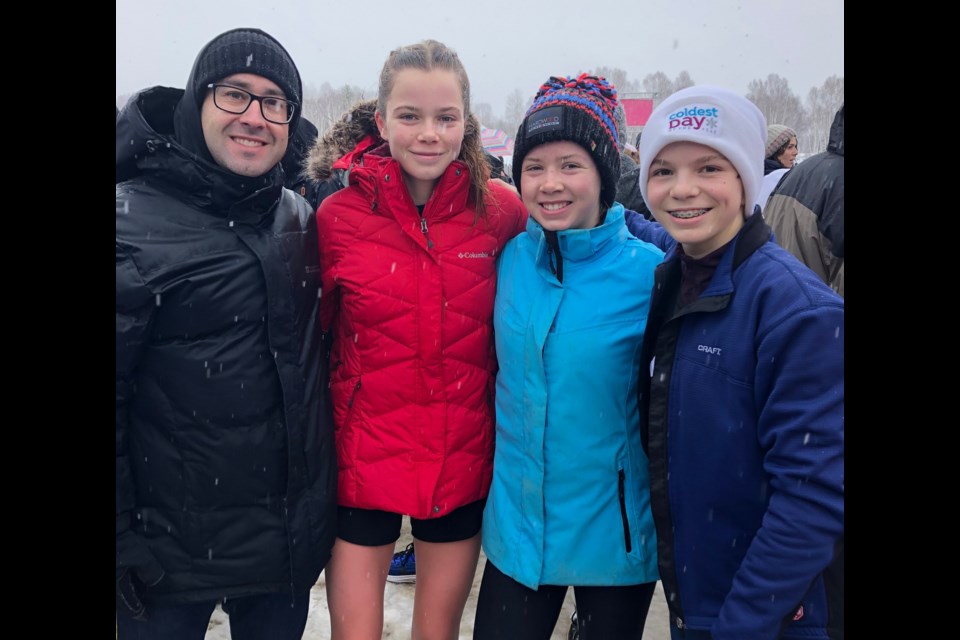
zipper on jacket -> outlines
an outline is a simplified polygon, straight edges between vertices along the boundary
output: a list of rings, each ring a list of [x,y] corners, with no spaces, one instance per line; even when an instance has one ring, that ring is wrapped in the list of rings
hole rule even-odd
[[[426,239],[428,248],[433,248],[434,246],[431,239],[429,237],[428,232],[427,223],[425,219],[421,214],[420,224],[421,230]]]
[[[361,387],[361,381],[359,378],[356,383],[350,398],[347,405],[348,410],[352,406],[354,402],[358,392]]]
[[[544,230],[544,236],[547,241],[549,265],[552,272],[556,275],[559,282],[563,283],[563,260],[556,231]]]
[[[623,525],[625,541],[626,552],[630,553],[632,549],[631,539],[625,499],[625,473],[623,469],[618,469],[618,490],[620,507]]]

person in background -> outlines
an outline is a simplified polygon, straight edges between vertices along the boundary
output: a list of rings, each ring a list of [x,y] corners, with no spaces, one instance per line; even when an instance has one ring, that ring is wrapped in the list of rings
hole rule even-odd
[[[779,169],[790,169],[794,167],[799,150],[797,136],[794,130],[784,125],[778,124],[772,124],[767,127],[766,140],[764,152],[764,175]]]
[[[481,518],[492,475],[494,431],[493,391],[496,368],[493,335],[496,259],[507,241],[522,230],[527,218],[522,204],[510,188],[490,179],[475,117],[470,110],[470,83],[457,53],[438,41],[428,40],[393,50],[381,70],[375,118],[382,143],[353,154],[347,186],[324,199],[317,212],[322,276],[321,325],[332,331],[331,382],[339,466],[337,538],[325,576],[333,640],[380,638],[383,627],[383,602],[386,579],[404,514],[410,517],[416,548],[416,587],[411,634],[414,639],[456,638],[479,558]]]
[[[840,105],[830,129],[827,150],[809,158],[789,172],[772,194],[764,210],[764,216],[775,235],[777,242],[800,260],[840,295],[844,296],[844,106]]]
[[[768,125],[764,165],[764,175],[754,205],[763,209],[771,193],[782,178],[795,164],[798,151],[796,134],[788,126],[776,125]]]
[[[512,178],[505,173],[503,159],[486,152],[485,153],[485,157],[489,166],[491,179],[500,180],[509,185],[513,184]]]
[[[319,203],[317,196],[317,183],[311,179],[305,170],[305,166],[309,151],[313,148],[318,134],[318,128],[307,119],[301,116],[297,131],[290,139],[287,150],[281,163],[284,170],[284,186],[294,192],[304,197],[315,211]]]
[[[310,189],[314,196],[317,208],[326,197],[347,186],[350,171],[356,161],[369,148],[383,144],[375,119],[377,99],[370,99],[356,103],[320,137],[316,139],[307,156],[305,173],[312,183]]]
[[[843,637],[844,461],[844,300],[776,242],[768,226],[752,206],[763,175],[764,116],[748,99],[720,87],[694,86],[672,94],[651,113],[641,143],[641,188],[657,223],[634,217],[631,231],[668,251],[657,271],[639,370],[643,443],[649,459],[652,512],[656,523],[660,574],[671,618],[673,640],[753,640]]]
[[[647,461],[640,440],[637,388],[640,350],[655,270],[664,253],[628,234],[622,204],[615,202],[621,150],[615,121],[616,89],[602,78],[583,74],[576,77],[551,77],[541,86],[516,135],[513,174],[529,216],[525,233],[510,241],[499,258],[494,323],[499,370],[496,386],[496,440],[493,483],[484,513],[482,539],[487,558],[478,598],[474,634],[476,640],[500,638],[549,639],[569,586],[573,586],[581,637],[640,640],[657,579],[656,537],[650,512]]]
[[[307,620],[310,590],[330,557],[336,521],[336,463],[325,354],[319,323],[319,260],[313,212],[302,198],[284,188],[281,161],[300,122],[301,79],[293,60],[277,40],[259,29],[239,28],[218,35],[200,50],[183,90],[155,86],[135,94],[119,114],[117,125],[116,306],[116,602],[119,639],[202,640],[218,602],[229,616],[231,637],[237,640],[300,640]]]
[[[616,201],[622,203],[627,210],[635,211],[648,219],[652,216],[642,197],[638,183],[639,167],[632,154],[626,151],[626,133],[627,129],[625,111],[623,105],[618,100],[615,115],[615,121],[617,126],[620,157],[620,172],[616,187]]]

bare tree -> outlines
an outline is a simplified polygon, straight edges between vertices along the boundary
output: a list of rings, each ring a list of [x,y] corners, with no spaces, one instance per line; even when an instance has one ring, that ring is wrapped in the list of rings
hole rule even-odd
[[[600,66],[586,72],[590,74],[603,77],[616,87],[619,94],[636,92],[641,90],[639,82],[628,79],[628,74],[625,70],[615,67]]]
[[[673,84],[673,92],[696,85],[695,83],[687,71],[683,70],[678,75]]]
[[[472,104],[472,112],[483,126],[490,128],[495,128],[495,119],[492,107],[489,103],[482,102]]]
[[[318,91],[310,86],[304,93],[302,109],[302,116],[311,121],[318,129],[321,135],[334,123],[338,121],[355,103],[368,97],[363,89],[350,85],[345,85],[335,90],[328,82],[324,82]]]
[[[520,125],[529,106],[532,105],[534,96],[525,97],[525,94],[519,89],[514,89],[508,96],[506,100],[504,116],[498,126],[512,136],[515,134]]]
[[[806,130],[806,115],[800,99],[790,90],[787,80],[776,74],[769,74],[766,80],[754,80],[749,83],[746,97],[754,103],[766,117],[768,124],[783,124],[797,131]]]
[[[673,87],[673,83],[661,70],[644,77],[642,83],[645,91],[654,94],[654,105],[657,105],[674,92]]]
[[[805,153],[817,153],[825,150],[828,142],[830,129],[836,112],[844,101],[844,79],[835,75],[828,77],[821,87],[811,88],[808,94],[806,103],[807,119],[807,126],[804,132],[804,142],[800,149]]]

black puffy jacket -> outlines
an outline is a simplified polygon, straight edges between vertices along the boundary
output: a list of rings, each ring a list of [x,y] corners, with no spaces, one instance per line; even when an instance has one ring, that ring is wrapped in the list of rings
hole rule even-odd
[[[239,177],[187,151],[172,136],[172,112],[183,91],[156,86],[132,97],[117,122],[116,309],[116,351],[117,535],[134,533],[157,559],[167,575],[146,593],[145,601],[179,603],[310,588],[329,559],[335,535],[336,505],[336,462],[327,381],[327,359],[318,322],[319,260],[314,214],[305,201],[280,185],[278,170],[257,179]]]

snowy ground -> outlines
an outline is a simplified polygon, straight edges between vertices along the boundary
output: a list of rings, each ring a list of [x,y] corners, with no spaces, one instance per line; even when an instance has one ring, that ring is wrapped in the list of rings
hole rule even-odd
[[[404,640],[410,637],[410,621],[412,617],[415,583],[397,584],[387,582],[386,586],[384,613],[384,630],[382,639]],[[304,640],[328,640],[330,636],[330,626],[325,591],[325,575],[321,574],[319,581],[312,589],[310,606]],[[643,640],[669,640],[669,628],[666,604],[659,583],[647,619]],[[472,640],[474,616],[477,596],[486,558],[481,553],[480,561],[473,587],[469,596],[461,623],[459,640]],[[227,617],[218,606],[211,620],[204,640],[231,640]],[[571,588],[568,592],[557,626],[550,640],[567,640],[571,614],[574,609],[573,592]],[[408,520],[404,518],[404,524],[397,549],[403,549],[411,540]]]

